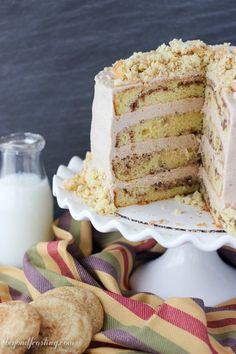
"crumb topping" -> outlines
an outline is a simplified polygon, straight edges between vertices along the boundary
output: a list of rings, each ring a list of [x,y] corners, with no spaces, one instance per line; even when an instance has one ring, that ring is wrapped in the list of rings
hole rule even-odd
[[[114,86],[121,86],[130,83],[147,82],[156,77],[166,77],[171,78],[184,76],[187,72],[190,75],[196,74],[206,76],[218,85],[218,89],[225,87],[231,91],[236,93],[236,49],[228,43],[220,45],[208,45],[199,40],[194,40],[185,42],[180,39],[175,39],[167,44],[163,44],[156,49],[148,52],[136,52],[128,58],[119,60],[112,67]]]
[[[224,88],[225,88],[232,92],[236,92],[236,51],[235,47],[228,46],[219,46],[219,50],[217,51],[214,59],[209,64],[207,70],[207,78],[213,82],[215,91],[219,91]]]
[[[105,174],[100,173],[95,169],[93,167],[91,163],[92,159],[92,153],[88,152],[84,161],[84,165],[81,173],[77,175],[73,178],[68,180],[65,180],[63,185],[66,190],[75,192],[77,196],[81,197],[81,198],[85,203],[99,214],[108,215],[114,215],[116,209],[112,201],[112,200],[109,188],[106,187],[105,182]]]
[[[179,75],[179,76],[183,75],[187,72],[194,73],[204,73],[211,50],[212,49],[203,42],[199,40],[188,41],[184,42],[181,40],[173,39],[168,45],[163,44],[156,49],[148,52],[136,52],[127,59],[122,59],[116,62],[113,66],[113,71],[115,79],[115,85],[119,85],[122,83],[127,82],[149,81],[151,78],[165,75],[169,77]]]

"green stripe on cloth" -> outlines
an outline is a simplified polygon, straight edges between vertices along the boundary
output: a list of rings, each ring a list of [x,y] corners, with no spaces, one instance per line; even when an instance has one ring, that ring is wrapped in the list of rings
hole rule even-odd
[[[46,268],[43,257],[39,254],[37,250],[37,246],[35,244],[30,250],[30,252],[27,252],[27,254],[29,258],[31,263],[40,268],[44,269]]]
[[[29,291],[26,285],[21,281],[16,278],[12,277],[1,272],[0,273],[0,281],[3,282],[12,288],[24,294],[29,296]]]
[[[79,246],[80,242],[80,223],[77,221],[73,219],[72,219],[70,223],[69,230],[70,234],[71,232],[75,241]]]

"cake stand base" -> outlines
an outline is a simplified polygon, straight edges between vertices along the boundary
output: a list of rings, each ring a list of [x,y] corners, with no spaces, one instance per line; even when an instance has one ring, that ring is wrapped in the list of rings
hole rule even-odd
[[[167,249],[165,253],[159,258],[137,268],[131,277],[130,282],[132,289],[139,292],[150,292],[156,294],[165,299],[172,297],[187,297],[202,298],[206,306],[213,306],[230,299],[236,297],[236,274],[235,269],[223,262],[216,251],[208,252],[197,249],[192,243],[184,243],[183,245]]]

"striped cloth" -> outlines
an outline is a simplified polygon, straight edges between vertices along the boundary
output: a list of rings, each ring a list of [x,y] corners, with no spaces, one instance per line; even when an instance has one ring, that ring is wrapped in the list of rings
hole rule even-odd
[[[178,354],[192,353],[196,354],[225,353],[236,353],[236,298],[214,307],[205,307],[202,300],[187,298],[172,298],[166,301],[155,295],[143,293],[135,293],[129,289],[129,276],[134,267],[148,260],[154,259],[162,254],[164,249],[153,240],[131,243],[126,240],[117,232],[102,235],[93,230],[89,221],[75,222],[67,212],[53,225],[55,240],[47,243],[43,242],[36,245],[29,250],[25,256],[23,269],[0,267],[0,289],[1,301],[6,301],[12,299],[18,299],[28,302],[35,298],[41,293],[55,287],[70,285],[90,289],[101,299],[105,312],[104,330],[93,337],[91,344],[85,353],[94,354],[101,354],[112,353],[116,354],[149,353]],[[223,257],[236,265],[236,254],[228,248],[220,251]]]

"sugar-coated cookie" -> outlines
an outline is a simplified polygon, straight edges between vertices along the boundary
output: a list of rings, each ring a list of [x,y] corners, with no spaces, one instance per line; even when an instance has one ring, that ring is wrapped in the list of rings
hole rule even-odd
[[[37,338],[40,330],[40,316],[36,309],[28,304],[21,301],[8,301],[0,304],[0,354],[20,354],[25,353],[30,341]]]
[[[31,303],[32,307],[36,309],[40,315],[41,322],[38,340],[39,343],[43,343],[43,345],[34,345],[31,349],[31,353],[36,354],[75,353],[79,354],[84,352],[87,347],[88,347],[92,337],[92,326],[89,315],[82,308],[78,309],[78,307],[70,301],[66,301],[62,298],[51,296],[39,296],[36,300]]]
[[[41,296],[53,296],[77,303],[80,309],[81,305],[85,311],[89,314],[91,321],[93,329],[93,334],[98,333],[101,329],[103,325],[104,317],[104,311],[102,306],[98,298],[94,293],[89,290],[70,286],[64,286],[47,291]]]

